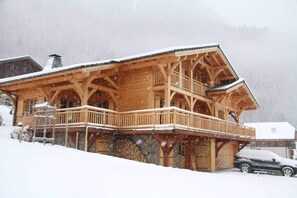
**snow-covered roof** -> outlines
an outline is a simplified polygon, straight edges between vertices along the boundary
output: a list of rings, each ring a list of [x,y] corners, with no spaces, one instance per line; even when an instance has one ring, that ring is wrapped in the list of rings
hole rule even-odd
[[[210,88],[206,91],[208,92],[225,91],[234,87],[241,84],[245,84],[257,105],[260,106],[258,101],[246,82],[245,82],[244,78],[240,77],[238,78],[240,79],[238,79],[233,82],[229,84],[216,86],[217,87]]]
[[[98,61],[82,63],[65,66],[57,68],[49,69],[45,69],[42,71],[13,77],[1,79],[0,83],[4,83],[22,80],[41,76],[57,73],[64,71],[66,71],[81,68],[86,68],[95,66],[106,65],[115,63],[119,63],[136,60],[145,58],[149,58],[155,56],[166,54],[179,52],[186,51],[203,49],[212,48],[220,48],[219,44],[209,44],[205,45],[201,45],[183,46],[166,48],[154,51],[149,52],[121,58]],[[236,75],[237,75],[235,71],[234,71]],[[227,58],[226,59],[228,62]]]
[[[23,56],[12,57],[8,58],[0,59],[0,64],[12,62],[22,60],[27,59],[31,61],[41,69],[43,69],[43,67],[36,62],[31,56],[27,55],[21,55]]]
[[[235,86],[240,84],[240,83],[244,82],[244,79],[240,77],[239,79],[229,84],[224,85],[220,85],[209,89],[207,90],[208,92],[217,91],[223,91],[231,88]]]
[[[243,125],[247,126],[252,127],[256,129],[256,139],[274,140],[279,139],[294,139],[295,137],[295,128],[287,122],[262,122],[260,123],[246,123]]]

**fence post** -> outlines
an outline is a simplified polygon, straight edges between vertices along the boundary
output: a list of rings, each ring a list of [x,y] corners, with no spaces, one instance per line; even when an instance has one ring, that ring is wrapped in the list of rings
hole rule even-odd
[[[137,120],[138,116],[136,112],[135,114],[134,117],[134,122],[135,130],[137,127]]]
[[[102,122],[104,128],[106,121],[106,113],[107,112],[103,111],[103,124]],[[100,124],[100,123],[99,122],[99,124]]]
[[[177,110],[173,109],[173,128],[175,128],[176,124],[176,111]]]
[[[86,106],[84,112],[85,110],[85,123],[87,126],[88,122],[88,108]]]

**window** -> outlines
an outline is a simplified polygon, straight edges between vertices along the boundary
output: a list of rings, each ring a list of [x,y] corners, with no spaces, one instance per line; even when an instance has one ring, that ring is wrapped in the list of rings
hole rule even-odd
[[[60,102],[60,108],[67,108],[76,107],[77,105],[77,103],[75,102],[64,99],[61,99]]]
[[[109,103],[106,99],[106,101],[103,101],[96,104],[95,106],[100,108],[109,109]]]
[[[37,100],[35,99],[27,99],[25,102],[24,106],[24,110],[23,114],[26,115],[32,115],[33,113],[33,108],[37,102]]]

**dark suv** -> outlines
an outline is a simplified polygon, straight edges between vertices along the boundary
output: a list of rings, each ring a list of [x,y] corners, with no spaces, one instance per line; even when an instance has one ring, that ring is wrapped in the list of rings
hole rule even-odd
[[[235,156],[234,167],[239,168],[242,172],[249,173],[255,171],[263,171],[268,172],[281,173],[285,176],[294,176],[297,172],[297,161],[295,160],[284,158],[279,156],[272,152],[264,150],[245,149],[238,152]]]

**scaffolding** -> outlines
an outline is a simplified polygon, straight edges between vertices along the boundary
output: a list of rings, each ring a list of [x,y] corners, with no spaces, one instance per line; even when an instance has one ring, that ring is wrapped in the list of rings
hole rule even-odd
[[[56,108],[55,106],[51,106],[46,102],[41,104],[37,104],[33,107],[34,113],[34,132],[32,140],[32,142],[36,142],[49,143],[54,144],[55,140],[55,134],[56,114]],[[48,133],[50,131],[53,133]]]

